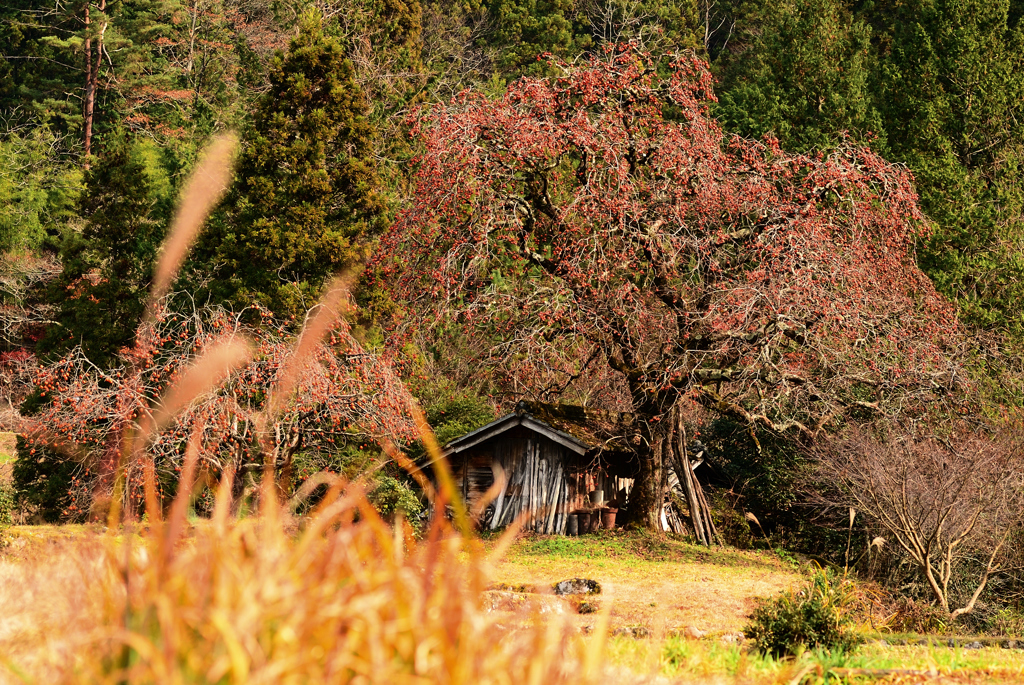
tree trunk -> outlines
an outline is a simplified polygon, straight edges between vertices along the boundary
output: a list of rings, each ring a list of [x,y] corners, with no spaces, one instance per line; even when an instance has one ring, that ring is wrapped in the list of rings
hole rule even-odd
[[[83,23],[85,28],[84,50],[85,56],[85,81],[83,103],[84,132],[83,137],[83,151],[84,167],[87,171],[90,166],[90,157],[92,153],[92,143],[95,113],[95,102],[98,83],[98,77],[103,50],[103,39],[107,24],[105,18],[98,34],[94,39],[91,34],[90,2],[85,3]],[[101,0],[98,8],[101,13],[105,11],[106,0]],[[95,59],[92,53],[95,46]]]
[[[653,531],[661,531],[660,517],[663,501],[663,492],[662,488],[664,457],[666,438],[660,431],[655,431],[651,438],[649,454],[640,455],[640,471],[629,496],[630,518],[630,526]]]
[[[647,423],[653,427],[646,438],[651,447],[648,454],[640,454],[640,469],[629,498],[630,526],[653,531],[662,531],[662,513],[667,492],[667,468],[675,471],[686,497],[692,525],[699,543],[709,545],[718,541],[718,534],[712,520],[710,509],[701,487],[694,474],[686,448],[686,434],[681,412],[676,406],[661,414],[661,420]]]

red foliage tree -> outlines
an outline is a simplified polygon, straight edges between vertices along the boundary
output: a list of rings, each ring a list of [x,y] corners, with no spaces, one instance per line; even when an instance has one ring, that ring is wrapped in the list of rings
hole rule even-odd
[[[12,412],[32,389],[32,377],[39,366],[33,348],[53,315],[52,306],[39,302],[39,290],[60,273],[60,262],[50,255],[35,256],[11,253],[0,256],[0,356],[0,402],[7,404]]]
[[[918,411],[929,401],[951,397],[962,378],[955,360],[956,315],[914,263],[913,243],[926,230],[909,173],[865,149],[849,147],[808,156],[788,154],[772,139],[753,141],[725,135],[709,113],[713,78],[703,61],[680,55],[659,61],[622,45],[581,66],[557,64],[563,77],[519,80],[495,101],[473,91],[422,112],[413,128],[423,143],[413,205],[398,218],[371,265],[377,284],[405,306],[397,327],[480,339],[473,362],[517,394],[547,399],[554,393],[635,413],[637,432],[630,436],[642,458],[642,475],[631,499],[643,525],[656,526],[666,465],[686,448],[680,438],[682,403],[690,401],[778,430],[797,430],[810,437],[851,411],[890,415]]]
[[[401,382],[383,359],[362,349],[343,319],[335,320],[322,339],[314,333],[310,348],[295,340],[286,326],[263,311],[235,314],[222,309],[211,309],[187,315],[163,310],[139,337],[139,343],[121,353],[122,363],[106,371],[94,366],[78,347],[63,358],[40,369],[35,382],[46,402],[41,411],[21,426],[24,435],[40,447],[50,447],[79,458],[87,468],[76,482],[68,517],[83,516],[91,500],[110,497],[119,462],[125,468],[129,485],[125,503],[135,510],[144,500],[142,469],[151,458],[161,482],[176,483],[189,443],[198,446],[200,464],[215,478],[228,469],[238,474],[261,469],[270,460],[287,481],[297,452],[331,454],[348,443],[380,439],[403,441],[416,434],[408,412],[409,397]],[[222,358],[209,369],[224,376],[220,383],[188,374],[203,354],[230,341],[248,341],[250,353],[242,363],[229,364]],[[137,435],[151,433],[144,459],[124,461],[127,446]],[[205,383],[205,389],[182,407],[175,407],[174,393],[191,396],[197,382]],[[280,386],[294,388],[283,397],[275,397]],[[300,365],[290,363],[297,355],[303,357]]]

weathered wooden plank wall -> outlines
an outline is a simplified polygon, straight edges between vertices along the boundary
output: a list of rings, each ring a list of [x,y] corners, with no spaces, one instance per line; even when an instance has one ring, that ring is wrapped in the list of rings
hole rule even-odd
[[[628,492],[633,480],[610,476],[590,462],[554,442],[527,431],[507,433],[499,439],[489,441],[465,456],[457,464],[455,475],[462,488],[463,497],[472,510],[495,481],[493,463],[499,464],[504,473],[503,485],[493,502],[480,515],[479,526],[493,530],[506,526],[522,514],[528,515],[523,528],[545,534],[565,534],[568,515],[576,510],[590,508],[589,492],[596,489],[604,490],[606,501],[614,499],[620,490]]]

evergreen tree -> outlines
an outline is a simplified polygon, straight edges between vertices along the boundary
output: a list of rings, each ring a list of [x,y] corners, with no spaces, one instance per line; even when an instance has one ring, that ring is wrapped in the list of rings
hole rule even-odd
[[[201,269],[217,268],[212,296],[239,306],[256,300],[281,315],[299,314],[311,305],[327,277],[363,259],[368,240],[384,226],[384,213],[373,156],[373,130],[366,118],[367,103],[354,81],[352,68],[337,40],[324,35],[319,20],[307,16],[287,55],[275,57],[270,76],[271,88],[256,110],[237,171],[237,181],[222,213],[212,223],[196,255]]]
[[[34,121],[34,126],[0,136],[0,252],[31,253],[37,250],[51,237],[58,233],[58,227],[74,216],[76,200],[80,193],[81,171],[64,148],[67,138],[57,135],[47,126]]]
[[[490,42],[499,48],[498,65],[504,72],[513,76],[543,73],[548,63],[537,61],[538,54],[549,53],[570,59],[579,55],[591,45],[589,26],[580,15],[576,0],[491,0],[486,7],[497,25]]]
[[[15,113],[40,124],[52,124],[58,133],[79,132],[82,122],[82,109],[79,97],[83,82],[80,54],[82,42],[82,27],[81,16],[84,2],[58,3],[46,9],[31,0],[11,0],[0,5],[0,111],[10,115]]]
[[[842,0],[798,0],[794,3],[775,1],[763,7],[759,13],[746,15],[744,30],[751,39],[734,54],[724,55],[719,69],[723,83],[716,113],[724,126],[744,136],[760,137],[768,133],[776,135],[785,147],[800,150],[833,146],[845,132],[857,135],[881,133],[882,126],[870,93],[871,56],[870,27],[852,15]]]
[[[870,14],[882,37],[876,97],[886,131],[885,155],[907,164],[915,173],[923,210],[935,221],[936,231],[920,252],[921,265],[943,293],[958,302],[964,318],[978,325],[1008,329],[1020,339],[1024,334],[1024,217],[1024,34],[1020,25],[1011,26],[1010,2],[973,0],[916,0],[881,4]]]
[[[717,113],[730,130],[753,137],[773,131],[787,148],[829,148],[845,131],[871,145],[886,158],[906,164],[914,173],[922,207],[936,227],[928,241],[919,247],[919,262],[942,293],[958,303],[962,317],[972,324],[1011,332],[1019,340],[1024,340],[1024,248],[1024,182],[1024,33],[1019,23],[1019,3],[972,0],[884,0],[878,3],[847,3],[842,0],[799,0],[795,3],[775,2],[742,15],[743,26],[732,53],[723,55],[719,67],[723,82]]]
[[[80,344],[88,358],[101,366],[110,362],[119,349],[132,343],[134,334],[143,314],[156,252],[162,239],[171,194],[169,185],[151,158],[147,159],[145,146],[134,145],[123,133],[112,137],[102,155],[85,176],[85,190],[80,203],[80,212],[87,219],[82,232],[67,231],[61,245],[63,272],[51,287],[50,299],[58,308],[55,323],[40,342],[40,352],[47,356],[56,356]]]
[[[496,51],[496,63],[504,76],[541,75],[551,66],[549,62],[537,59],[539,55],[546,53],[572,60],[607,43],[633,42],[654,53],[688,49],[702,50],[704,46],[704,28],[697,0],[678,0],[670,2],[663,0],[489,0],[484,5],[495,27],[488,41]]]

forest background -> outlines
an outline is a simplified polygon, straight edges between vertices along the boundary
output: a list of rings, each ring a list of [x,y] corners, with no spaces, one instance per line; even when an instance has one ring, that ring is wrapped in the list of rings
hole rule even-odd
[[[928,228],[911,247],[917,265],[955,309],[967,343],[958,356],[972,382],[958,409],[977,425],[1006,420],[1024,400],[1020,362],[1024,336],[1024,35],[1024,2],[928,1],[503,0],[455,2],[364,0],[321,2],[103,0],[52,5],[9,1],[0,8],[0,199],[2,393],[18,421],[44,415],[61,438],[103,450],[129,384],[141,404],[158,396],[175,370],[207,329],[236,327],[257,340],[263,365],[247,372],[251,407],[266,400],[281,341],[294,337],[333,273],[358,271],[415,197],[422,139],[410,135],[414,115],[470,89],[492,99],[514,91],[521,77],[553,77],[614,45],[629,43],[653,55],[690,51],[710,65],[716,99],[707,101],[708,111],[726,133],[754,140],[773,135],[783,150],[822,157],[857,145],[910,170]],[[401,441],[412,428],[386,419],[387,408],[402,400],[401,382],[365,391],[393,366],[420,402],[442,443],[512,407],[520,399],[585,402],[576,387],[538,389],[475,361],[494,343],[466,319],[437,313],[439,335],[395,326],[404,306],[372,271],[353,286],[359,313],[325,348],[306,396],[280,424],[277,456],[296,483],[325,467],[352,475],[376,467],[378,506],[415,511],[418,505],[401,472],[377,448],[383,434]],[[805,486],[812,461],[807,435],[747,424],[737,412],[705,412],[690,417],[707,447],[715,514],[730,543],[750,545],[758,537],[837,560],[850,551],[845,509],[809,505]],[[159,344],[140,353],[136,343],[156,260],[182,188],[210,137],[232,129],[241,137],[234,182],[215,211],[163,305]],[[45,520],[80,520],[88,516],[101,467],[22,438],[13,480],[17,500]],[[218,441],[244,459],[247,421],[213,402],[193,416],[196,423],[220,417]],[[869,569],[896,585],[917,573],[905,554]],[[1015,603],[1020,585],[1010,573],[986,595]],[[869,564],[877,523],[856,522]],[[963,593],[970,598],[983,557],[968,559]],[[183,440],[166,445],[169,489]],[[327,402],[343,376],[351,385],[350,402]]]

